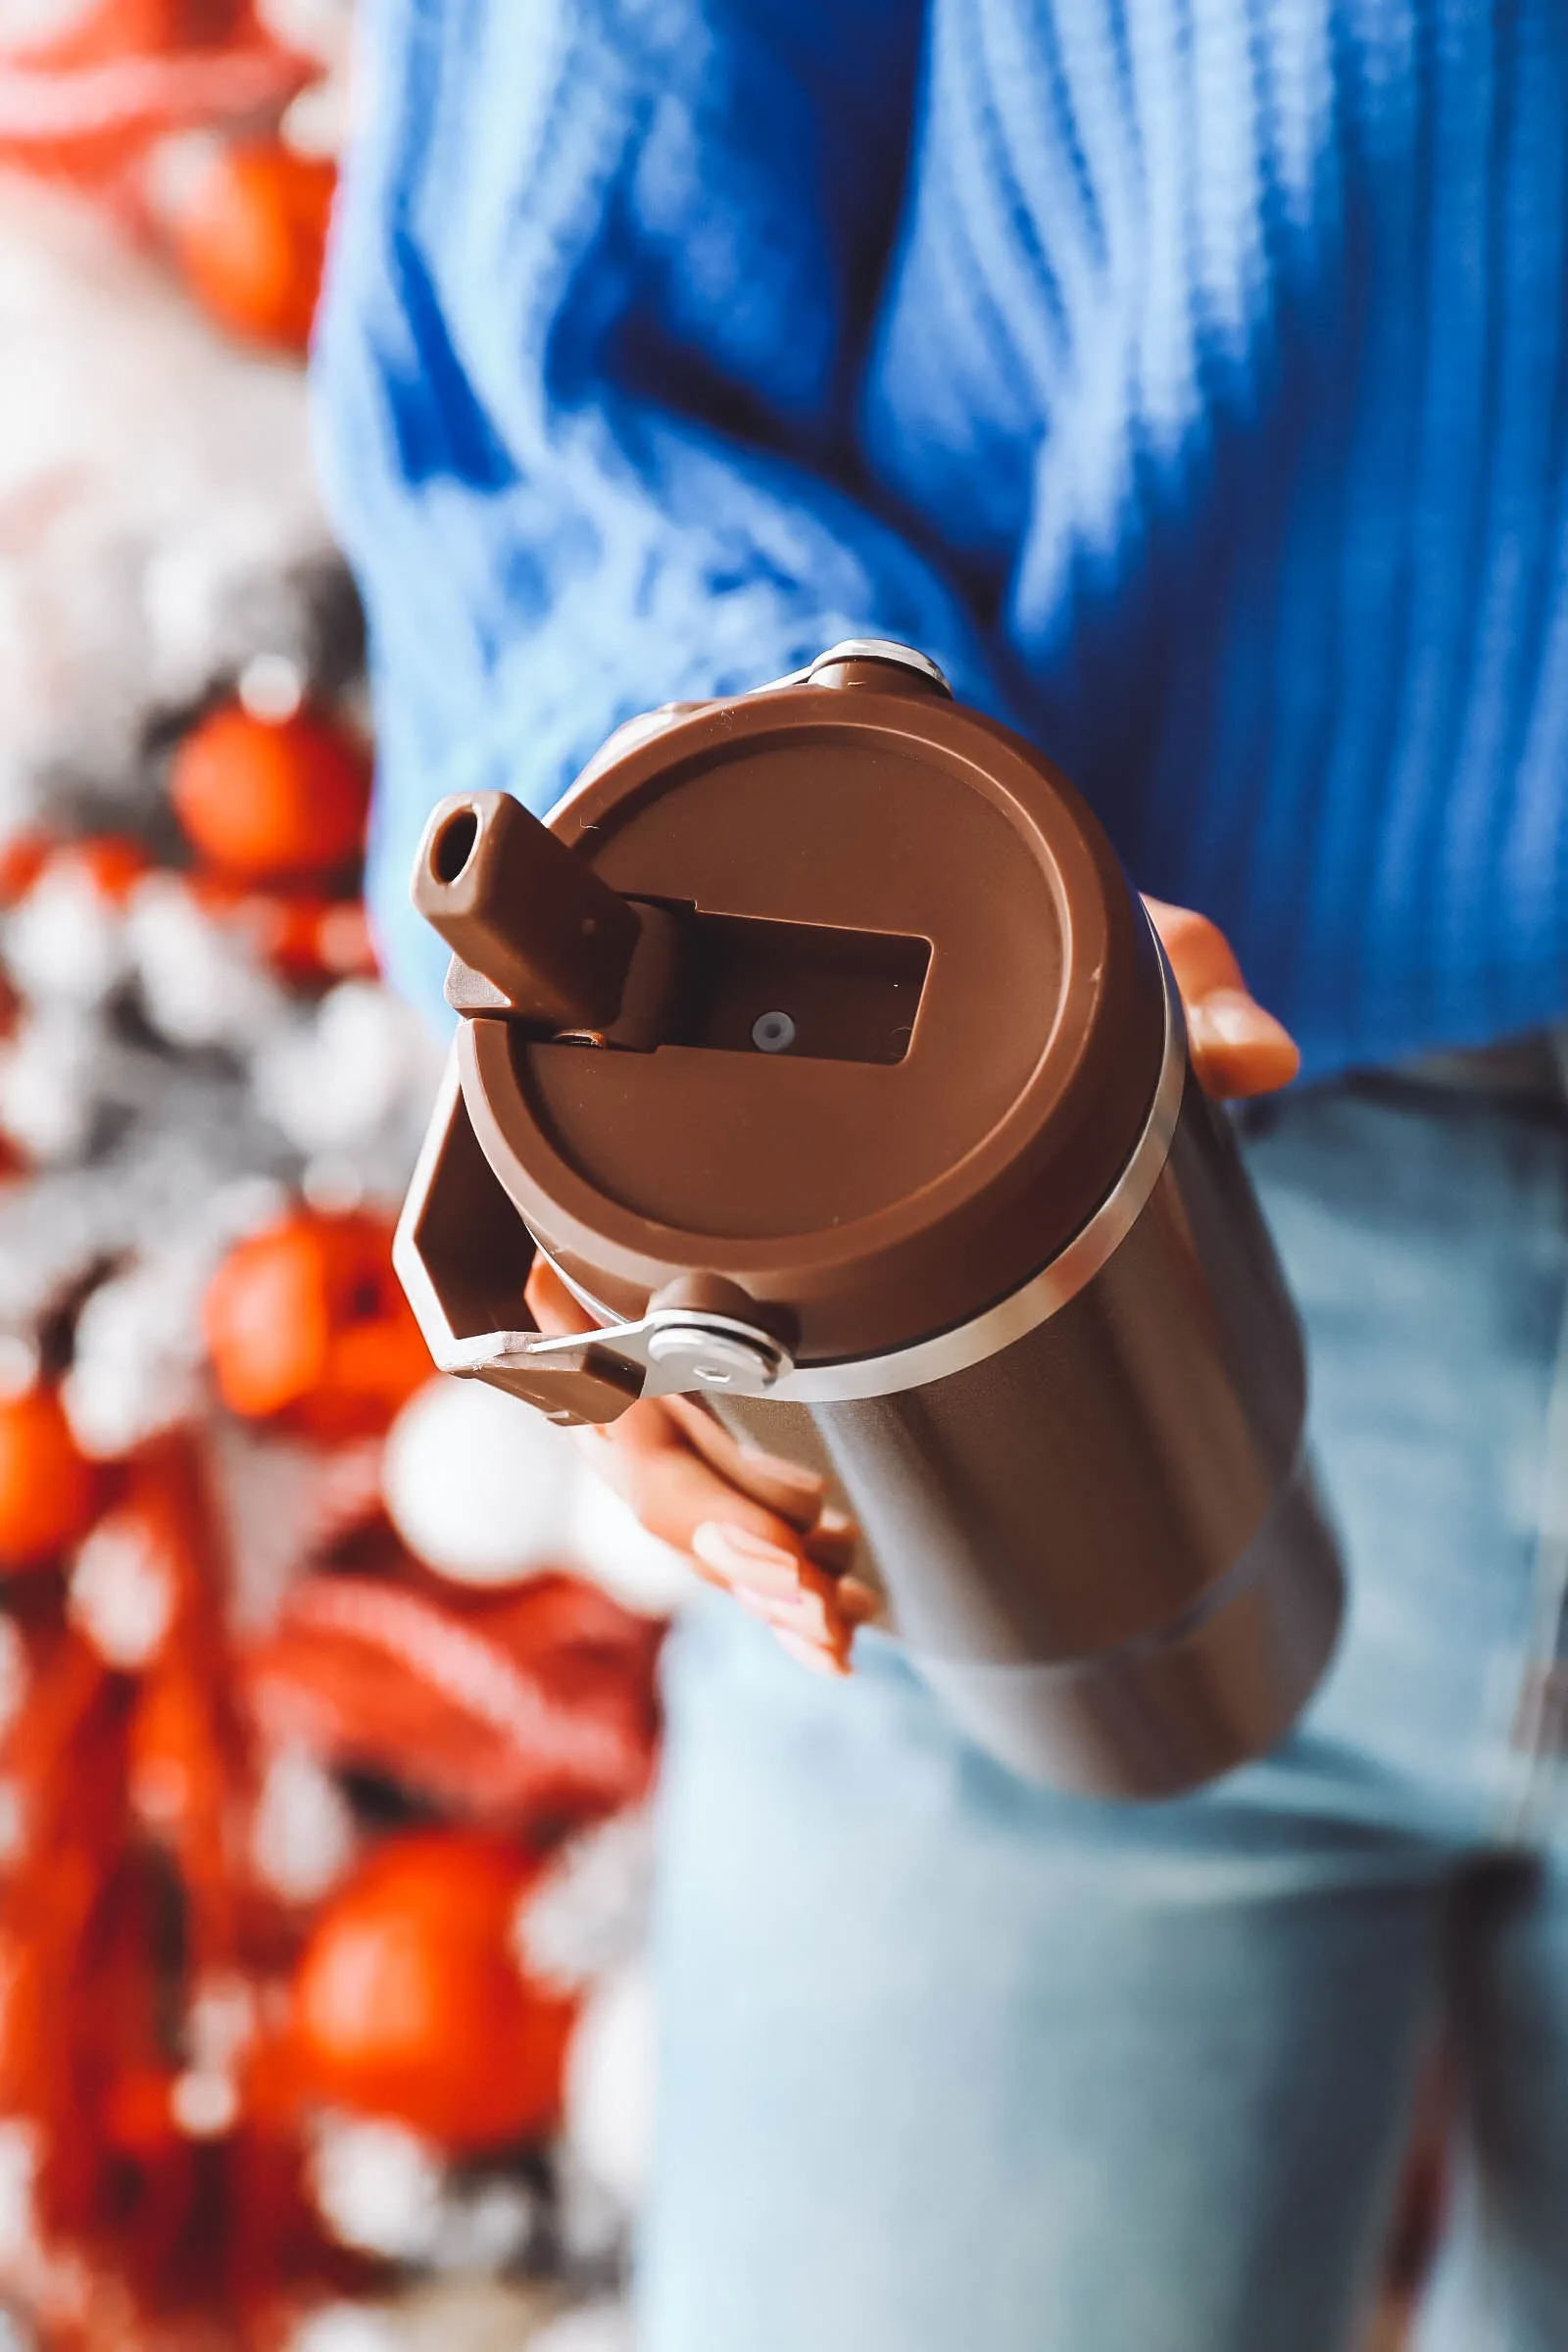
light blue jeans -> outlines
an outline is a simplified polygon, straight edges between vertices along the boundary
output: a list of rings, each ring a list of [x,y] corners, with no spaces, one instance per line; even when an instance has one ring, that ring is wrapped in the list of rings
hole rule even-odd
[[[1552,1749],[1568,1670],[1556,1669],[1568,1550],[1568,1401],[1558,1370],[1568,1280],[1568,1119],[1390,1087],[1301,1096],[1249,1149],[1312,1337],[1314,1438],[1350,1556],[1354,1596],[1339,1662],[1297,1736],[1272,1759],[1191,1800],[1139,1810],[1045,1794],[1008,1778],[956,1735],[889,1643],[866,1642],[860,1672],[840,1688],[805,1675],[721,1602],[692,1620],[672,1654],[662,1911],[662,2140],[642,2269],[643,2352],[1336,2352],[1352,2341],[1386,2225],[1420,2058],[1441,2024],[1455,2042],[1463,2075],[1464,2151],[1456,2216],[1421,2340],[1424,2352],[1563,2352],[1568,2345],[1568,1781]]]

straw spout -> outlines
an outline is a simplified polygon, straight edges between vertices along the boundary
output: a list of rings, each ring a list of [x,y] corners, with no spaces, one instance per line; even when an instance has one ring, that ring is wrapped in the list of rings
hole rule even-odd
[[[452,797],[437,805],[421,842],[411,888],[414,905],[450,946],[464,970],[454,973],[459,1010],[506,1013],[545,1033],[605,1030],[617,1018],[643,927],[633,906],[598,877],[587,863],[511,796],[498,790]]]

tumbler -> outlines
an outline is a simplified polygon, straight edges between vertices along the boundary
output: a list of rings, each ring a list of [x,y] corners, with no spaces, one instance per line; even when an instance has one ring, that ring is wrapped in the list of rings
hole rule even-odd
[[[453,951],[446,995],[463,1017],[398,1234],[395,1260],[438,1365],[505,1388],[560,1422],[611,1422],[638,1397],[692,1394],[769,1449],[823,1471],[858,1522],[888,1629],[964,1729],[1009,1768],[1066,1788],[1139,1798],[1185,1790],[1269,1749],[1295,1722],[1330,1658],[1343,1606],[1343,1575],[1304,1449],[1305,1370],[1299,1326],[1229,1125],[1191,1075],[1180,1000],[1148,917],[1089,807],[1031,744],[954,699],[939,668],[912,649],[869,639],[835,646],[808,669],[734,700],[670,708],[618,732],[543,825],[504,792],[461,794],[436,808],[418,852],[413,897]],[[544,1253],[595,1322],[587,1335],[542,1334],[523,1302],[534,1255]]]

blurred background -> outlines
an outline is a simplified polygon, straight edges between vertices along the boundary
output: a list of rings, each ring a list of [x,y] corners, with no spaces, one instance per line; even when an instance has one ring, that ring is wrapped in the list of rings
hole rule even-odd
[[[340,155],[355,106],[352,0],[0,0],[0,2348],[289,2347],[291,2352],[624,2352],[627,2246],[645,2178],[654,2083],[645,1945],[660,1644],[689,1574],[592,1481],[567,1440],[491,1390],[436,1380],[388,1264],[389,1235],[436,1080],[441,1046],[381,984],[358,888],[372,758],[357,603],[313,491],[303,369]],[[1435,2082],[1413,2155],[1376,2344],[1392,2347],[1438,2225],[1442,2086]]]
[[[566,1439],[487,1389],[436,1380],[387,1263],[390,1229],[436,1079],[440,1044],[381,986],[358,890],[371,760],[356,601],[312,491],[303,368],[352,89],[350,0],[0,0],[0,2347],[613,2350],[653,2098],[643,1941],[658,1648],[688,1573],[588,1479]]]

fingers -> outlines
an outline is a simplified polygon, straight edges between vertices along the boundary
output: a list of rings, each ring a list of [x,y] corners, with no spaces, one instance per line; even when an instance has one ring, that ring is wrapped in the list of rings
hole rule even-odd
[[[863,1584],[845,1573],[857,1547],[858,1531],[845,1514],[825,1507],[825,1484],[808,1470],[742,1445],[698,1398],[673,1397],[633,1404],[613,1423],[590,1434],[593,1462],[651,1534],[690,1555],[700,1574],[730,1592],[741,1606],[770,1628],[791,1656],[824,1674],[846,1674],[855,1629],[875,1612],[875,1597]],[[527,1283],[527,1303],[541,1329],[557,1333],[592,1329],[592,1320],[547,1262],[537,1258]]]
[[[694,1531],[692,1550],[700,1565],[734,1597],[740,1606],[777,1635],[790,1654],[829,1673],[847,1673],[853,1634],[874,1609],[873,1595],[856,1578],[832,1575],[791,1550],[762,1543],[731,1522],[705,1522]]]
[[[1205,1090],[1218,1099],[1240,1099],[1270,1093],[1291,1083],[1299,1069],[1300,1054],[1290,1034],[1244,991],[1224,992],[1188,1004],[1188,1024],[1195,1067]]]
[[[806,1535],[804,1548],[807,1556],[833,1575],[842,1576],[850,1569],[859,1548],[859,1528],[849,1515],[832,1507],[824,1507],[816,1526]]]
[[[825,1670],[846,1671],[855,1628],[871,1613],[875,1603],[865,1588],[843,1572],[855,1547],[856,1530],[842,1514],[823,1510],[820,1482],[809,1480],[814,1505],[808,1520],[798,1483],[791,1498],[799,1516],[793,1521],[735,1486],[692,1445],[665,1400],[631,1407],[594,1448],[604,1472],[649,1531],[691,1556],[702,1575],[729,1591],[744,1608],[777,1631],[818,1649]]]
[[[1168,955],[1185,1008],[1194,1069],[1207,1092],[1220,1099],[1249,1097],[1269,1092],[1292,1082],[1299,1066],[1299,1052],[1286,1029],[1250,996],[1230,944],[1216,925],[1196,911],[1147,898],[1145,904]]]
[[[823,1507],[824,1486],[821,1479],[805,1468],[748,1446],[731,1434],[701,1399],[675,1396],[662,1401],[686,1442],[709,1463],[718,1476],[806,1534],[816,1527]]]
[[[536,1253],[525,1284],[524,1299],[540,1331],[555,1336],[593,1330],[593,1318],[568,1290],[554,1266],[543,1256]]]
[[[786,1518],[734,1487],[686,1443],[662,1401],[631,1407],[592,1447],[602,1471],[653,1534],[678,1548],[694,1552],[697,1530],[710,1523],[728,1526],[741,1538],[798,1560],[806,1556],[806,1533]]]

